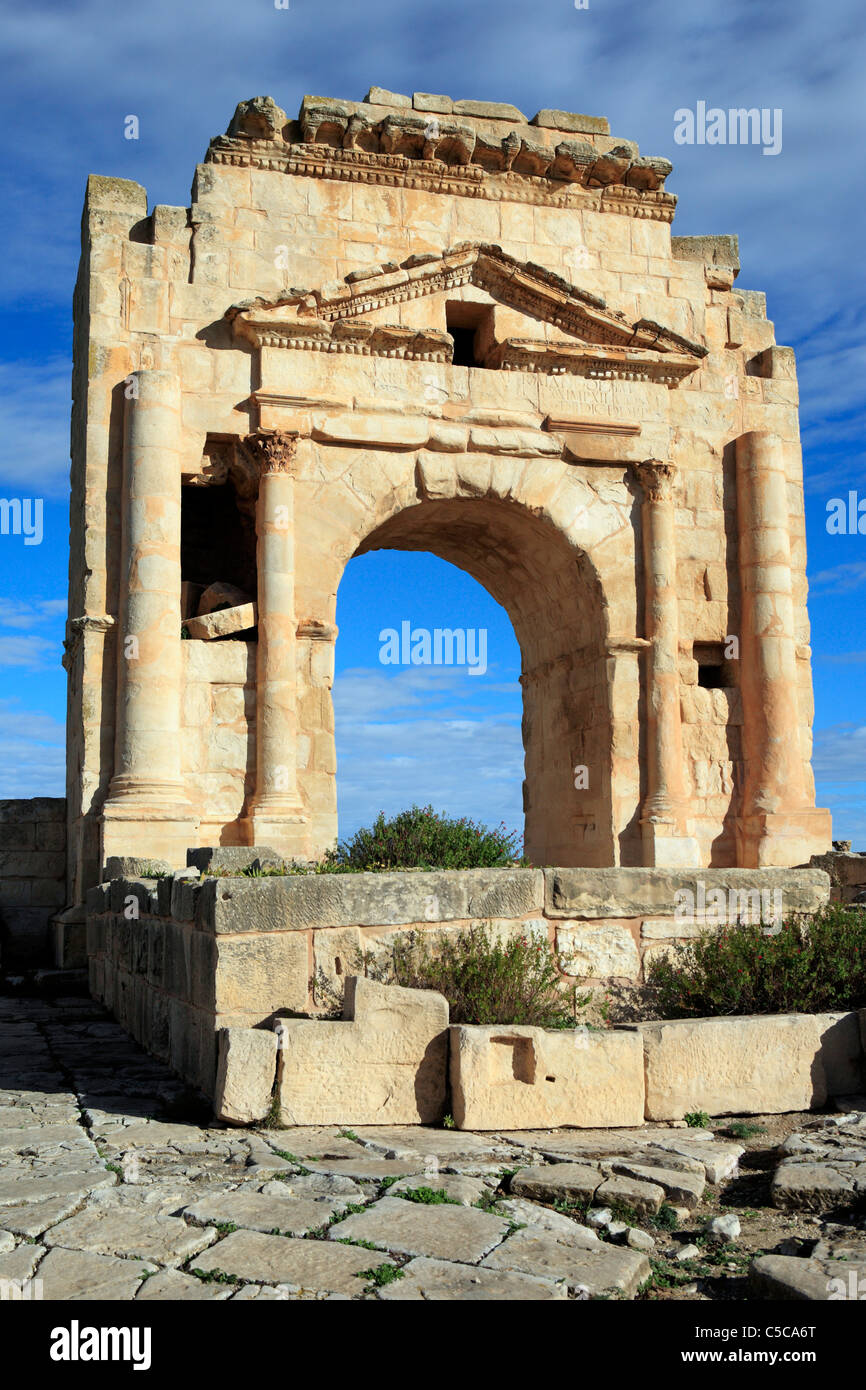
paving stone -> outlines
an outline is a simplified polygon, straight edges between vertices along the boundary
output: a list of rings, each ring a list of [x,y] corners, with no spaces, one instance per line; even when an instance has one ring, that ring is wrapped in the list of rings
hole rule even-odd
[[[235,1286],[213,1282],[206,1282],[173,1269],[165,1269],[144,1280],[136,1297],[136,1301],[224,1301],[233,1296]]]
[[[45,1253],[45,1246],[37,1244],[24,1243],[20,1244],[11,1252],[0,1255],[0,1282],[7,1280],[22,1282],[32,1277],[41,1258]]]
[[[450,1166],[452,1161],[462,1164],[476,1160],[486,1165],[502,1166],[513,1157],[513,1149],[508,1144],[497,1141],[495,1137],[480,1136],[469,1133],[440,1130],[419,1126],[395,1126],[378,1128],[364,1127],[357,1130],[358,1138],[364,1146],[381,1152],[384,1157],[403,1159],[417,1155],[435,1158],[440,1167]]]
[[[437,1175],[423,1175],[404,1178],[395,1183],[388,1189],[389,1195],[395,1195],[399,1192],[424,1187],[443,1192],[453,1201],[465,1206],[473,1206],[486,1195],[490,1194],[491,1188],[480,1178],[465,1175],[444,1173]]]
[[[323,1241],[299,1239],[245,1231],[230,1234],[191,1263],[204,1272],[219,1270],[253,1283],[284,1284],[294,1288],[309,1288],[322,1291],[359,1295],[366,1286],[366,1280],[360,1277],[361,1272],[384,1263],[394,1263],[386,1257],[362,1248]]]
[[[800,1210],[818,1212],[849,1206],[856,1200],[856,1185],[853,1172],[846,1173],[826,1164],[787,1160],[778,1166],[772,1180],[770,1192],[773,1205],[784,1210]]]
[[[162,1265],[175,1266],[183,1263],[206,1247],[218,1235],[214,1229],[191,1226],[179,1218],[165,1216],[132,1207],[108,1207],[103,1205],[87,1208],[50,1229],[44,1236],[45,1244],[51,1247],[90,1251],[96,1254],[152,1260]]]
[[[265,1196],[282,1198],[289,1197],[345,1197],[352,1201],[362,1201],[366,1198],[363,1190],[350,1178],[337,1175],[313,1173],[315,1174],[291,1174],[284,1178],[272,1180],[264,1184],[260,1190]]]
[[[329,1240],[351,1239],[368,1241],[380,1249],[411,1256],[423,1256],[475,1264],[503,1239],[509,1228],[507,1221],[482,1211],[448,1204],[424,1205],[389,1196],[380,1199],[365,1210],[333,1225],[328,1232]]]
[[[376,1298],[385,1301],[546,1301],[567,1299],[567,1286],[565,1282],[515,1272],[494,1270],[418,1256],[403,1267],[403,1277],[377,1290]]]
[[[324,1226],[336,1212],[344,1212],[349,1203],[347,1198],[333,1197],[291,1197],[269,1196],[256,1192],[236,1191],[205,1197],[185,1209],[184,1216],[195,1224],[214,1226],[231,1223],[240,1228],[269,1234],[276,1233],[300,1236]]]
[[[380,1181],[387,1177],[418,1176],[420,1186],[424,1176],[417,1159],[410,1158],[405,1161],[369,1158],[324,1160],[315,1162],[311,1172],[343,1176],[362,1181]]]
[[[588,1227],[580,1224],[564,1214],[520,1198],[510,1198],[497,1203],[495,1209],[496,1214],[501,1214],[516,1224],[539,1227],[545,1230],[585,1236],[588,1248],[599,1241],[597,1234]]]
[[[195,1126],[154,1120],[130,1126],[117,1126],[107,1127],[94,1135],[101,1147],[113,1151],[120,1151],[131,1147],[158,1148],[202,1142],[204,1132]]]
[[[15,1237],[11,1230],[0,1230],[0,1255],[5,1254],[15,1248]]]
[[[652,1270],[644,1253],[599,1242],[589,1249],[581,1239],[554,1232],[543,1231],[533,1226],[516,1232],[482,1261],[484,1267],[518,1271],[556,1280],[564,1279],[572,1292],[583,1288],[590,1297],[618,1291],[631,1299]]]
[[[603,1181],[603,1175],[597,1168],[573,1163],[556,1163],[548,1166],[531,1167],[522,1169],[511,1178],[510,1191],[517,1196],[551,1202],[562,1200],[578,1202],[591,1200]]]
[[[39,1266],[38,1277],[43,1282],[43,1296],[44,1300],[79,1301],[117,1301],[131,1299],[135,1294],[147,1270],[155,1270],[155,1266],[148,1261],[133,1260],[62,1248],[50,1249]]]
[[[692,1173],[676,1171],[668,1168],[651,1166],[625,1161],[615,1161],[613,1165],[614,1172],[618,1175],[637,1179],[645,1183],[662,1187],[666,1198],[673,1202],[691,1209],[697,1206],[705,1188],[705,1178]]]
[[[16,1235],[36,1238],[49,1228],[78,1210],[88,1194],[81,1192],[65,1196],[51,1197],[42,1200],[2,1208],[2,1218],[5,1228]]]
[[[369,1156],[360,1144],[346,1137],[335,1127],[311,1126],[307,1127],[292,1127],[255,1134],[273,1151],[288,1152],[302,1161],[308,1160],[365,1158]]]
[[[641,1214],[654,1214],[659,1210],[665,1199],[665,1189],[658,1184],[632,1177],[617,1176],[606,1180],[597,1190],[596,1197],[599,1203],[613,1203],[627,1206]]]
[[[692,1158],[703,1166],[707,1180],[711,1183],[718,1183],[734,1175],[738,1170],[739,1160],[746,1148],[740,1144],[709,1143],[705,1141],[692,1142],[672,1138],[654,1140],[651,1150]]]
[[[827,1301],[847,1301],[853,1297],[859,1300],[866,1298],[866,1262],[852,1262],[767,1254],[753,1260],[749,1272],[749,1286],[754,1296],[780,1300]]]
[[[116,1185],[116,1175],[104,1169],[61,1174],[44,1177],[20,1177],[12,1180],[0,1169],[0,1207],[17,1206],[22,1203],[38,1202],[48,1198],[84,1194],[97,1188]]]
[[[82,1127],[78,1125],[60,1124],[46,1124],[48,1125],[0,1129],[0,1151],[23,1152],[35,1152],[42,1149],[80,1147],[91,1153],[95,1153],[95,1148]]]

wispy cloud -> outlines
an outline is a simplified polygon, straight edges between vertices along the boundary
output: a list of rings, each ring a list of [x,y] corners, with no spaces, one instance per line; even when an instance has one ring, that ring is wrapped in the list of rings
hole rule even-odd
[[[65,732],[63,723],[44,713],[22,709],[18,700],[0,700],[0,797],[6,798],[42,796],[63,796],[65,783]]]
[[[866,561],[847,562],[820,572],[810,577],[810,586],[812,590],[825,590],[840,593],[850,592],[861,587],[866,581]]]

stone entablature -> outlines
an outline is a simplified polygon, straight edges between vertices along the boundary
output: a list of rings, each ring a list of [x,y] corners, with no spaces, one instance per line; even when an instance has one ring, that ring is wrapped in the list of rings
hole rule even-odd
[[[776,345],[761,294],[735,289],[738,255],[735,237],[671,238],[672,195],[641,184],[638,149],[612,138],[601,120],[541,112],[532,125],[511,109],[375,92],[365,104],[307,100],[296,126],[267,98],[243,104],[196,174],[190,208],[148,207],[145,190],[121,179],[89,179],[76,305],[69,631],[69,895],[79,903],[112,853],[182,861],[188,844],[271,844],[284,855],[320,856],[338,832],[332,701],[337,587],[349,558],[375,548],[427,549],[469,571],[508,610],[522,651],[527,852],[536,864],[785,866],[830,848],[829,815],[816,809],[810,763],[812,702],[801,463],[793,353]],[[555,150],[569,137],[593,147],[587,182],[559,178]],[[234,619],[199,621],[198,598],[217,582],[240,594]],[[475,131],[471,162],[454,164],[441,132],[450,120]],[[413,121],[440,118],[436,158],[424,157]],[[531,142],[554,154],[542,173]]]

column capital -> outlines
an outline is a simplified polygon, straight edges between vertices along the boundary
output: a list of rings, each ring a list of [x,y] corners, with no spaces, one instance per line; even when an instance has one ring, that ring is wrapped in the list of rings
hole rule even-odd
[[[632,471],[649,499],[654,502],[672,500],[673,490],[677,474],[676,466],[666,461],[655,459],[648,459],[631,464]]]
[[[244,440],[258,467],[260,475],[273,474],[293,475],[299,436],[299,431],[281,431],[277,430],[249,435]]]

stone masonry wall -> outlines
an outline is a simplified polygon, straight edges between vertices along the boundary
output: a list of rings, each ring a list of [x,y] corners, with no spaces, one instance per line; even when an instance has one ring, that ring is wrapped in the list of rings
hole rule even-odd
[[[66,904],[66,802],[62,797],[0,800],[0,949],[4,968],[45,964],[49,957],[50,920]]]
[[[445,935],[481,922],[505,938],[528,933],[547,940],[560,957],[567,977],[584,984],[639,983],[651,955],[695,934],[697,924],[674,917],[679,889],[782,890],[784,913],[813,911],[829,898],[829,879],[822,870],[700,870],[696,872],[635,869],[472,870],[370,874],[194,878],[195,869],[158,879],[115,879],[89,891],[87,929],[91,991],[143,1045],[207,1095],[214,1095],[217,1029],[271,1024],[276,1017],[327,1011],[342,988],[343,977],[364,971],[360,953],[367,955],[367,971],[385,963],[396,938],[412,931]]]

